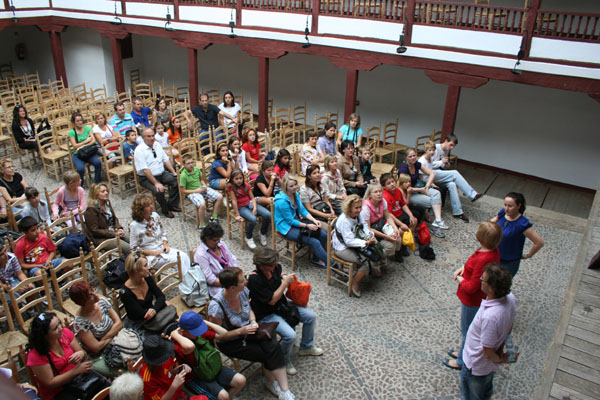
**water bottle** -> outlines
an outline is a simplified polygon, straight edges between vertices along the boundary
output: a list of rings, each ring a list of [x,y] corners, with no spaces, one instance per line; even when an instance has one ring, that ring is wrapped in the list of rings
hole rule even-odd
[[[516,347],[510,335],[507,335],[505,342],[506,349],[508,354],[508,362],[512,363],[516,361]]]

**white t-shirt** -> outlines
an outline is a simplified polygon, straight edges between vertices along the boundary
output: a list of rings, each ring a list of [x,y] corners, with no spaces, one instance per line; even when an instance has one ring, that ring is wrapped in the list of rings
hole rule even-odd
[[[112,133],[107,125],[105,125],[105,130],[102,130],[97,124],[93,126],[92,131],[95,134],[99,134],[102,139],[104,139],[112,137]]]
[[[165,148],[169,147],[169,143],[168,141],[169,135],[165,132],[164,131],[162,136],[161,136],[158,134],[159,133],[155,134],[155,140],[164,148]]]
[[[217,107],[222,111],[223,111],[233,117],[236,117],[239,111],[240,112],[241,111],[241,107],[238,103],[234,103],[234,107],[225,107],[223,102]],[[230,128],[235,126],[235,125],[231,119],[224,117],[224,124],[228,127]]]
[[[424,156],[421,156],[418,160],[418,162],[420,162],[422,167],[424,167],[428,168],[433,171],[433,167],[432,163],[427,161]],[[429,176],[424,174],[422,168],[419,171],[419,178],[424,181],[426,182],[429,178]]]

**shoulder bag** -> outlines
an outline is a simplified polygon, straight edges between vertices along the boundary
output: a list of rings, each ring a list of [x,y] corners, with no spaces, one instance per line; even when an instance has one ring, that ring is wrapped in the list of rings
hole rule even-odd
[[[89,145],[83,146],[76,151],[76,154],[79,159],[85,162],[86,162],[92,157],[97,154],[98,148],[96,144],[91,144]],[[75,134],[76,143],[80,143],[79,138],[77,133],[73,128],[73,131]]]
[[[110,382],[104,377],[94,370],[90,370],[90,371],[77,375],[68,383],[63,386],[63,390],[75,396],[75,398],[82,400],[90,400],[101,390],[110,386]],[[50,364],[55,375],[60,375],[60,374],[51,359],[49,355],[47,355]]]
[[[259,323],[257,330],[254,335],[246,335],[248,340],[258,340],[256,341],[265,340],[271,340],[274,336],[277,328],[280,322],[268,322],[266,323]],[[212,299],[220,306],[223,313],[224,319],[226,325],[228,330],[231,330],[236,327],[232,325],[223,306],[221,302],[215,298]]]
[[[173,322],[177,319],[177,311],[174,305],[169,305],[161,310],[152,318],[143,322],[141,326],[145,329],[154,332],[163,332],[168,325]]]

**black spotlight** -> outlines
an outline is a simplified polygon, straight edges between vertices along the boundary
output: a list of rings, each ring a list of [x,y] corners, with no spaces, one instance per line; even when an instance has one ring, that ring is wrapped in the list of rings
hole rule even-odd
[[[396,51],[398,54],[402,54],[406,52],[407,50],[407,46],[406,48],[405,43],[404,34],[401,34],[400,37],[400,45],[397,49]]]
[[[520,65],[520,61],[524,58],[525,54],[524,50],[520,49],[517,55],[517,61],[514,66],[511,72],[516,75],[521,75],[522,71],[516,68]]]
[[[230,38],[236,38],[237,36],[234,32],[235,22],[233,16],[233,8],[231,11],[231,15],[230,19],[229,26],[231,30],[229,35],[227,36]]]
[[[175,31],[175,30],[171,25],[172,16],[171,15],[169,11],[169,7],[167,7],[166,21],[165,26],[165,30],[171,32]]]

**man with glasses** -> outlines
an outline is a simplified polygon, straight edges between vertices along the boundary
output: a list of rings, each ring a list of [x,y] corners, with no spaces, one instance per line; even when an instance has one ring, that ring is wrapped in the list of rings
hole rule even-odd
[[[168,218],[174,218],[173,212],[182,212],[178,205],[180,201],[177,183],[176,173],[161,145],[155,141],[155,131],[151,128],[145,128],[142,135],[143,142],[136,147],[134,154],[134,159],[138,181],[144,187],[152,191],[159,204],[164,215]],[[169,187],[169,197],[167,202],[164,193],[165,189],[164,185]]]
[[[512,328],[516,311],[516,303],[515,296],[510,292],[512,281],[511,274],[498,263],[492,263],[485,266],[481,279],[481,289],[488,297],[481,302],[480,307],[468,330],[463,353],[463,362],[460,381],[461,399],[469,400],[474,399],[490,399],[493,393],[493,376],[501,363],[515,362],[519,356],[517,352],[515,359],[509,361],[508,353],[503,351],[505,341]]]

